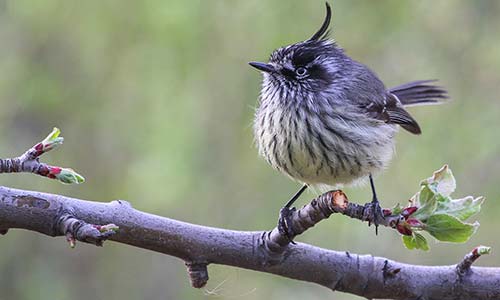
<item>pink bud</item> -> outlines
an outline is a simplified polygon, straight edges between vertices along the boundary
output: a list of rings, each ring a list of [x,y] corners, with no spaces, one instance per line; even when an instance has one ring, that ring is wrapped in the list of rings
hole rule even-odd
[[[383,209],[382,211],[384,216],[386,217],[392,215],[392,210],[390,209]]]
[[[49,167],[49,171],[47,175],[45,175],[49,178],[54,179],[56,178],[56,175],[60,174],[62,169],[59,167]]]
[[[62,168],[58,167],[50,167],[50,174],[57,175],[61,173]]]
[[[409,206],[411,207],[406,207],[401,213],[405,218],[406,219],[411,215],[418,210],[418,207],[414,206]]]
[[[412,227],[423,227],[423,223],[419,220],[414,218],[410,218],[406,220],[406,223]]]
[[[403,222],[402,222],[396,225],[396,227],[397,231],[403,235],[411,236],[412,235],[412,231],[410,227],[409,227],[407,223]]]

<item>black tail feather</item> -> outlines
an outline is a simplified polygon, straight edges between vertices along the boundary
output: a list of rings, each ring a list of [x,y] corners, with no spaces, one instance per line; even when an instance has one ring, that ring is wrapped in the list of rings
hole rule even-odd
[[[417,105],[422,104],[430,104],[443,102],[444,100],[448,98],[447,91],[442,87],[431,84],[429,84],[438,80],[421,80],[408,83],[389,89],[389,92],[397,96],[401,103],[405,106]]]

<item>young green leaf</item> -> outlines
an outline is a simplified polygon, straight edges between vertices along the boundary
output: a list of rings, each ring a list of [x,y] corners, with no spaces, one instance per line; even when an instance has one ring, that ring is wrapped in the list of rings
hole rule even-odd
[[[392,214],[397,215],[401,213],[403,209],[403,206],[398,203],[391,209],[391,212]]]
[[[41,142],[43,152],[47,152],[55,148],[63,143],[64,139],[64,138],[59,136],[61,132],[58,128],[55,127],[51,133]]]
[[[428,245],[427,241],[424,236],[416,232],[413,232],[412,236],[402,236],[403,242],[406,247],[407,248],[411,250],[416,249],[427,251],[430,249]]]
[[[479,212],[484,199],[483,197],[479,197],[475,198],[471,196],[469,196],[459,199],[452,199],[449,197],[443,197],[438,201],[437,205],[436,214],[446,214],[451,215],[457,218],[462,221],[464,221],[473,215]]]
[[[475,198],[471,196],[458,199],[453,199],[450,195],[455,191],[456,183],[454,176],[446,164],[440,169],[434,172],[432,176],[421,182],[421,189],[410,200],[409,207],[417,207],[417,209],[411,216],[411,218],[405,218],[405,223],[396,227],[401,234],[409,234],[403,238],[403,242],[408,249],[420,249],[425,250],[429,248],[425,239],[422,235],[415,232],[415,230],[422,230],[427,231],[439,241],[454,242],[460,243],[467,241],[480,225],[476,222],[472,224],[464,222],[470,217],[479,212],[484,199],[483,197],[479,197]],[[410,225],[405,227],[406,224]]]
[[[441,241],[453,242],[462,243],[467,241],[475,232],[479,224],[476,222],[472,224],[468,223],[464,223],[457,218],[453,216],[445,214],[436,214],[429,217],[426,223],[425,230],[429,232],[433,236],[437,239]]]
[[[437,207],[437,198],[434,192],[425,184],[421,189],[412,199],[415,199],[415,203],[419,206],[418,210],[413,214],[413,217],[423,221],[433,214]]]
[[[445,197],[451,195],[455,190],[456,186],[456,182],[454,177],[451,171],[448,166],[449,165],[444,165],[443,167],[433,173],[433,176],[421,182],[422,186],[428,185],[435,194],[440,194]]]
[[[58,174],[54,174],[54,178],[65,184],[80,184],[84,182],[85,181],[84,177],[77,173],[72,169],[68,168],[56,168],[60,171],[56,173]]]

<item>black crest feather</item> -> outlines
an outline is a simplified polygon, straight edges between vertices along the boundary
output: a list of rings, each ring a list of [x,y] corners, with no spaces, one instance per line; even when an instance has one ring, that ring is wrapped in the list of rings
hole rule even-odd
[[[325,38],[328,34],[328,29],[331,19],[331,8],[327,1],[326,4],[326,16],[324,21],[322,25],[318,31],[308,40],[311,41],[317,41]]]

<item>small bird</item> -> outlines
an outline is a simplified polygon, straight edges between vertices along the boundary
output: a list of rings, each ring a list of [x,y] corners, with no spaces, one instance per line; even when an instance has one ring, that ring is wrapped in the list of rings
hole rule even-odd
[[[259,153],[275,169],[304,184],[300,190],[281,208],[278,226],[281,233],[289,237],[294,236],[289,225],[291,206],[308,186],[322,190],[336,188],[370,180],[373,198],[367,206],[371,208],[373,224],[377,227],[383,215],[376,194],[372,176],[387,167],[394,153],[396,132],[399,126],[413,134],[421,134],[421,128],[415,119],[404,108],[408,106],[438,103],[447,98],[447,92],[442,88],[431,84],[436,80],[424,80],[407,83],[388,90],[378,76],[366,66],[350,58],[329,36],[328,28],[331,20],[331,8],[326,2],[326,17],[319,30],[309,39],[277,49],[271,55],[268,63],[254,62],[248,63],[263,73],[262,87],[254,121],[254,134]]]

